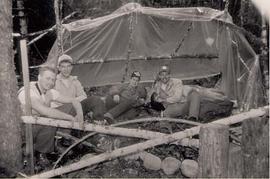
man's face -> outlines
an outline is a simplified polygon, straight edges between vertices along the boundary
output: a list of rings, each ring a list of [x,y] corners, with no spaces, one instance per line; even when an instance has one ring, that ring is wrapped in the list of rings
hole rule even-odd
[[[164,71],[159,73],[159,78],[161,82],[165,84],[168,83],[168,82],[170,78],[170,74],[168,72]]]
[[[70,76],[73,66],[72,65],[70,62],[63,62],[59,64],[59,70],[61,75],[67,78],[68,77]]]
[[[43,88],[44,90],[48,90],[53,88],[55,84],[56,78],[56,74],[51,71],[45,71],[41,74],[40,74],[38,79],[39,81],[39,83],[42,89]]]
[[[138,86],[139,81],[140,81],[139,77],[135,77],[135,76],[131,78],[130,81],[130,86],[134,87]]]

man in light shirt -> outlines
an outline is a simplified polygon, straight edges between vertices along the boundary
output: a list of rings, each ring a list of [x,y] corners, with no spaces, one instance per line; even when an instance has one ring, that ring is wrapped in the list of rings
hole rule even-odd
[[[83,114],[81,105],[79,101],[74,98],[66,97],[62,95],[57,91],[53,89],[55,83],[56,77],[56,70],[50,67],[42,67],[39,69],[38,82],[30,82],[30,96],[32,111],[32,115],[65,120],[71,121],[75,121],[83,123]],[[53,127],[38,125],[33,125],[33,137],[34,149],[36,152],[39,159],[45,161],[43,162],[48,162],[48,160],[46,161],[46,154],[54,152],[54,139],[56,132],[57,128]],[[64,112],[58,109],[50,107],[53,101],[62,103],[69,107],[73,111]],[[23,86],[18,92],[18,98],[21,104],[23,112],[25,110],[25,103],[26,105],[25,96],[25,89]]]
[[[154,86],[152,90],[152,95],[154,95],[154,100],[157,102],[162,103],[165,108],[164,112],[164,116],[169,117],[176,117],[181,116],[188,115],[189,118],[193,118],[198,119],[200,108],[200,97],[199,93],[195,90],[193,90],[193,89],[183,85],[182,80],[174,78],[171,78],[170,74],[170,70],[168,66],[162,66],[157,76],[157,79]]]
[[[87,97],[82,85],[76,76],[72,76],[71,74],[73,66],[73,59],[68,55],[64,54],[58,58],[58,66],[59,74],[57,75],[54,89],[61,93],[63,95],[68,97],[75,98],[79,101],[81,102],[84,116],[85,115],[90,112],[91,112],[93,120],[98,123],[103,120],[103,115],[105,111],[105,107],[104,103],[101,99],[100,97],[95,96],[91,96]],[[64,104],[58,103],[54,103],[53,106],[56,107],[60,108]]]

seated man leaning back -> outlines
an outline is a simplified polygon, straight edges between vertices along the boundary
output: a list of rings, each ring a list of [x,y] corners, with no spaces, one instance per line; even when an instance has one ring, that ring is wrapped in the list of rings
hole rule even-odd
[[[64,54],[58,58],[58,66],[59,74],[57,75],[54,89],[61,93],[63,95],[68,97],[75,98],[79,101],[81,102],[84,116],[85,115],[90,112],[92,112],[92,116],[93,120],[98,122],[103,120],[103,115],[105,111],[105,107],[104,103],[100,98],[100,97],[95,96],[91,96],[87,97],[82,85],[76,76],[72,76],[71,74],[73,67],[73,59],[68,55]],[[66,108],[61,103],[52,103],[53,107],[55,107]]]
[[[145,103],[145,100],[147,96],[147,92],[145,88],[139,84],[139,83],[141,79],[141,73],[138,71],[134,71],[131,75],[130,80],[128,84],[124,84],[119,87],[115,87],[112,91],[110,95],[106,97],[105,103],[106,105],[107,113],[104,114],[104,117],[108,120],[114,121],[115,119],[116,118],[125,113],[125,118],[130,119],[134,118],[135,117],[139,114],[141,110],[141,106]]]
[[[165,65],[161,67],[154,85],[151,93],[153,97],[156,102],[162,103],[165,108],[164,112],[164,116],[169,117],[175,117],[187,115],[190,118],[198,119],[200,107],[200,97],[199,93],[195,90],[185,88],[185,87],[180,79],[172,78],[170,76],[170,71],[169,67]]]
[[[39,69],[38,82],[30,82],[30,95],[32,111],[32,115],[65,120],[72,121],[77,121],[83,124],[83,117],[82,108],[80,103],[77,99],[63,96],[57,91],[53,89],[55,83],[56,77],[56,70],[50,67],[42,67]],[[54,139],[57,129],[54,127],[45,126],[41,125],[33,125],[33,137],[34,149],[40,156],[44,154],[54,152]],[[68,106],[72,106],[72,111],[69,112],[69,114],[61,111],[59,109],[51,107],[51,101],[56,101],[64,104]],[[18,92],[18,97],[22,107],[24,112],[24,105],[26,104],[25,99],[25,89],[23,86]]]

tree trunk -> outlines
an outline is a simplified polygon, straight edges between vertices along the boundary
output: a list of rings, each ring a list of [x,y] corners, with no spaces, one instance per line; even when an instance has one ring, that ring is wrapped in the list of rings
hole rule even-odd
[[[13,60],[12,37],[12,1],[8,0],[1,0],[0,3],[0,53],[0,112],[0,142],[1,146],[0,149],[0,166],[4,168],[10,172],[15,172],[20,170],[22,162],[21,158],[22,154],[21,146],[22,142],[21,135],[21,131],[20,108],[16,93],[17,93],[17,85],[14,64]]]
[[[219,177],[226,178],[227,176],[228,165],[229,147],[229,127],[224,125],[218,124],[208,124],[206,125],[201,127],[199,135],[200,137],[199,161],[199,177],[208,177],[221,178]]]
[[[18,14],[20,19],[20,31],[23,36],[27,34],[28,33],[27,26],[26,18],[24,12],[24,1],[22,0],[17,0],[17,7],[19,10]]]
[[[268,117],[248,119],[243,122],[242,127],[243,132],[242,133],[242,146],[243,168],[243,177],[246,178],[269,178],[269,117],[267,116]]]

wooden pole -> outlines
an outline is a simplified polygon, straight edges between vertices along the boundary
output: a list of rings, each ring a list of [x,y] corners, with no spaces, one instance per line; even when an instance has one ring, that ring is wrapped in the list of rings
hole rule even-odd
[[[147,131],[148,130],[133,129],[121,128],[119,127],[105,126],[93,124],[85,124],[83,130],[80,126],[78,122],[73,122],[61,120],[47,118],[39,117],[35,118],[31,116],[22,116],[22,119],[24,123],[33,124],[37,124],[51,126],[55,127],[70,128],[80,130],[89,131],[93,131],[102,133],[107,134],[125,136],[130,137],[134,137],[147,139],[151,139],[164,136],[165,134],[157,132]]]
[[[139,152],[152,147],[160,145],[166,143],[170,143],[174,141],[178,140],[198,134],[200,129],[200,126],[196,126],[198,127],[193,127],[184,131],[179,132],[172,134],[163,136],[159,138],[153,139],[140,143],[117,149],[111,152],[107,152],[93,157],[88,159],[82,160],[78,162],[59,168],[49,171],[32,176],[29,178],[47,178],[62,175],[62,174],[78,170],[83,168],[89,166],[108,160],[111,160],[118,157],[123,156],[130,154]],[[252,115],[256,114],[256,116],[260,116],[264,115],[266,111],[265,110],[269,107],[265,107],[255,110],[251,110],[252,114]],[[214,122],[216,123],[225,123],[228,125],[233,124],[231,119],[230,118],[225,118]],[[244,114],[239,117],[239,115],[235,115],[237,118],[236,122],[241,122],[240,117],[241,117],[243,121],[247,116],[250,113],[246,112]]]
[[[54,0],[54,6],[56,22],[57,42],[57,51],[58,49],[57,55],[57,59],[58,59],[59,56],[63,53],[62,42],[62,28],[61,17],[61,13],[62,7],[61,9],[62,0]],[[55,66],[57,66],[57,60],[55,61]]]
[[[25,111],[26,115],[31,115],[31,103],[30,94],[29,75],[29,70],[28,59],[27,48],[26,43],[28,42],[24,39],[20,41],[20,47],[22,64],[23,74],[23,79],[25,91],[25,103],[26,101],[25,107]],[[32,124],[26,124],[26,134],[25,138],[26,142],[26,153],[28,172],[31,174],[35,173],[34,172],[34,162],[33,157],[34,159],[33,152],[33,141],[32,128]]]
[[[218,124],[208,124],[206,125],[201,127],[199,136],[200,136],[199,162],[199,177],[222,178],[226,178],[227,176],[228,165],[229,147],[229,127],[224,125]]]
[[[262,118],[258,118],[248,119],[243,122],[242,127],[243,132],[242,133],[242,146],[243,168],[243,177],[246,178],[269,178],[269,121],[269,117],[266,117]]]

